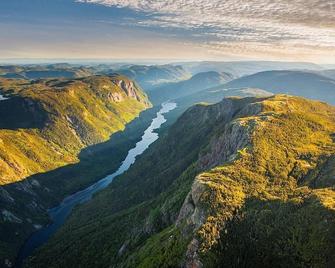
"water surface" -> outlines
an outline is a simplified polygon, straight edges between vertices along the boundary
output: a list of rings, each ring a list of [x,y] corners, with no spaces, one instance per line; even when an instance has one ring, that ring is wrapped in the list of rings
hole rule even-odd
[[[87,188],[72,195],[65,198],[60,205],[48,210],[49,215],[53,223],[45,227],[32,234],[23,246],[18,255],[16,266],[21,267],[23,260],[32,255],[33,251],[44,244],[64,223],[74,206],[81,204],[91,199],[92,195],[107,187],[113,180],[117,176],[122,174],[129,169],[130,166],[136,161],[136,157],[140,155],[155,141],[159,138],[159,135],[154,131],[160,128],[162,124],[166,122],[164,115],[177,107],[176,103],[168,102],[162,104],[162,108],[157,112],[156,117],[152,120],[151,125],[147,128],[142,136],[141,140],[137,143],[135,147],[128,151],[127,156],[117,171],[93,184]]]

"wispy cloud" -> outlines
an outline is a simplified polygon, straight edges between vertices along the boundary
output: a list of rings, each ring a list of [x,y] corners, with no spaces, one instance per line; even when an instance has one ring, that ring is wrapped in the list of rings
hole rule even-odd
[[[154,28],[182,30],[182,34],[187,34],[198,41],[197,43],[206,48],[212,53],[269,54],[273,53],[279,56],[285,56],[299,55],[303,57],[320,57],[324,55],[335,58],[335,4],[334,0],[239,0],[144,0],[78,0],[78,2],[97,4],[122,8],[128,8],[143,13],[151,14],[147,19],[137,20],[135,24],[143,27]]]

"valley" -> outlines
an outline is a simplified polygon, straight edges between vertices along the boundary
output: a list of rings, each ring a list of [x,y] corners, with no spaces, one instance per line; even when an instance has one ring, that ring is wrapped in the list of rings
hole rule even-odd
[[[7,70],[29,73],[29,70],[70,69],[77,73],[84,69],[89,71],[78,77],[59,77],[45,78],[43,73],[36,73],[36,78],[0,78],[0,91],[2,98],[0,104],[0,139],[1,175],[0,200],[1,210],[0,235],[1,263],[6,267],[157,267],[237,267],[236,258],[248,266],[269,259],[288,264],[307,263],[324,266],[332,252],[331,242],[333,217],[333,132],[335,113],[332,106],[299,97],[306,97],[331,103],[334,83],[328,70],[320,71],[316,66],[296,64],[291,66],[310,66],[312,70],[271,70],[240,77],[253,63],[230,64],[234,73],[218,71],[229,64],[201,64],[197,67],[208,71],[194,73],[189,64],[178,63],[174,65],[134,65],[130,64],[79,66],[70,65],[10,67],[6,65]],[[292,250],[307,245],[313,247],[312,253],[307,250],[295,251],[296,257],[291,258],[286,248],[277,249],[269,246],[261,236],[265,222],[270,220],[264,210],[271,215],[271,233],[275,242],[288,244]],[[296,227],[306,239],[301,245],[290,240]],[[248,247],[265,248],[252,258],[239,255],[241,251],[250,254]],[[323,239],[324,244],[317,245],[314,237],[308,235],[308,226]],[[281,227],[286,230],[281,237],[276,236]],[[274,63],[264,63],[257,67],[261,69]],[[319,224],[319,219],[327,219],[325,226]],[[245,235],[255,235],[257,243]],[[317,254],[326,256],[321,260],[316,259]],[[239,239],[248,242],[243,248]],[[293,229],[285,229],[285,222]],[[286,258],[281,260],[278,251]],[[287,140],[285,132],[293,139]],[[313,216],[304,219],[306,213]]]
[[[0,268],[335,268],[335,0],[169,0],[0,0]]]
[[[104,267],[193,267],[224,267],[239,266],[238,260],[248,265],[269,261],[266,265],[295,265],[302,263],[325,267],[334,261],[332,257],[335,214],[334,209],[333,171],[332,163],[335,150],[333,138],[335,114],[334,107],[321,103],[284,95],[262,98],[228,98],[215,105],[197,105],[187,110],[158,142],[154,143],[125,174],[117,178],[104,190],[95,196],[91,201],[76,209],[58,233],[30,259],[26,267],[37,267],[43,263],[51,267],[95,266]],[[261,251],[252,258],[247,257],[257,247]],[[263,237],[264,229],[272,236],[270,241]],[[316,243],[321,236],[322,244]],[[62,259],[57,258],[62,253]]]
[[[0,227],[1,247],[0,256],[2,260],[8,259],[12,263],[22,243],[30,234],[49,222],[47,208],[54,206],[66,196],[72,193],[84,188],[108,174],[119,165],[128,151],[139,139],[154,115],[156,108],[145,111],[139,119],[135,119],[140,113],[151,106],[145,94],[134,87],[119,87],[117,83],[122,82],[126,78],[114,77],[89,77],[82,80],[66,81],[41,81],[37,84],[22,80],[1,80],[2,91],[12,96],[0,103],[1,123],[0,135],[1,139],[0,150],[1,159],[0,172],[1,176],[0,199],[2,217]],[[131,120],[132,122],[122,134],[124,128]],[[113,140],[106,142],[112,133]],[[114,93],[119,99],[115,100]]]
[[[173,103],[164,103],[161,109],[157,112],[157,116],[153,119],[149,127],[145,131],[140,141],[136,143],[135,147],[128,151],[126,158],[122,162],[121,166],[113,173],[102,179],[85,189],[75,193],[65,198],[60,205],[51,209],[48,209],[48,213],[52,222],[51,224],[34,233],[25,243],[19,254],[15,264],[18,268],[21,266],[23,261],[32,254],[34,250],[46,243],[51,236],[62,226],[73,208],[78,204],[82,204],[90,200],[94,194],[104,189],[112,182],[114,178],[126,172],[132,164],[136,161],[136,157],[142,154],[154,141],[158,139],[158,135],[154,131],[160,128],[161,125],[166,122],[163,114],[168,113],[177,106]]]

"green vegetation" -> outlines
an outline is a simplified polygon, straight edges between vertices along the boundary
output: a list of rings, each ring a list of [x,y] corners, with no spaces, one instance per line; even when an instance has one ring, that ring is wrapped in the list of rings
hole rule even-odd
[[[76,209],[64,227],[43,247],[35,255],[26,266],[39,268],[42,264],[50,267],[162,267],[176,267],[182,265],[193,267],[255,267],[334,267],[335,198],[334,183],[334,158],[335,108],[323,103],[310,101],[302,98],[279,95],[265,98],[231,98],[214,105],[196,105],[183,114],[163,138],[151,146],[125,174],[119,177],[106,189],[94,197],[92,201]]]
[[[80,67],[64,63],[62,64],[40,65],[6,65],[0,66],[0,77],[6,78],[25,79],[33,79],[54,78],[76,78],[92,76],[96,71],[92,68],[80,66]]]
[[[1,266],[6,258],[12,263],[19,248],[27,237],[48,221],[46,209],[59,203],[65,196],[84,188],[116,170],[128,152],[139,139],[151,121],[156,112],[156,108],[143,112],[141,118],[136,118],[142,110],[150,107],[147,97],[134,83],[122,76],[102,77],[98,76],[80,79],[70,80],[43,80],[36,82],[31,82],[23,80],[1,80],[1,92],[10,98],[0,103],[0,114],[13,120],[1,120],[0,141],[0,172],[1,176],[0,199],[1,212],[0,223],[0,252]],[[112,135],[111,139],[102,143]]]
[[[150,106],[147,98],[142,91],[124,77],[115,76],[113,77],[93,77],[71,80],[45,80],[34,82],[23,80],[0,80],[1,93],[10,96],[9,100],[2,101],[0,105],[5,105],[7,109],[0,109],[2,118],[11,118],[2,120],[0,134],[0,185],[2,185],[21,180],[33,174],[48,171],[64,165],[78,161],[77,156],[81,149],[88,145],[98,143],[107,140],[112,133],[124,129],[125,124],[138,116],[139,112]],[[123,88],[117,84],[123,80],[129,83],[129,89]]]

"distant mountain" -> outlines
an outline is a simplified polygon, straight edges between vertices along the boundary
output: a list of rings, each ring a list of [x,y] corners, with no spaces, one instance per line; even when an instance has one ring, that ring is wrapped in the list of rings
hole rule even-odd
[[[183,113],[192,106],[196,104],[202,103],[209,104],[213,104],[217,103],[221,101],[225,98],[234,97],[265,97],[272,96],[273,93],[260,89],[255,88],[251,88],[235,89],[228,90],[224,88],[224,84],[219,86],[199,91],[186,96],[175,99],[172,100],[177,103],[177,108],[172,111],[165,116],[169,119],[167,124],[173,124],[179,117]]]
[[[335,64],[321,64],[321,66],[325,69],[335,69]]]
[[[148,93],[150,98],[153,103],[160,103],[170,99],[175,99],[189,95],[205,89],[217,86],[228,82],[232,80],[233,76],[228,73],[220,73],[212,71],[210,72],[198,73],[187,80],[175,83],[169,83],[156,88]]]
[[[265,71],[267,72],[262,72],[252,75],[243,77],[232,81],[223,86],[224,88],[229,89],[250,88],[249,87],[262,89],[276,94],[281,93],[295,95],[328,102],[328,103],[335,104],[335,80],[332,79],[313,72],[295,71]]]
[[[188,72],[184,70],[182,66],[178,65],[179,66],[171,65],[155,65],[151,66],[141,65],[133,65],[123,69],[116,70],[116,72],[124,75],[136,81],[144,90],[148,91],[164,83],[175,82],[187,79],[191,76]]]
[[[335,192],[334,188],[335,160],[335,108],[327,104],[285,95],[263,98],[229,98],[213,105],[197,105],[187,110],[169,130],[141,156],[126,173],[116,178],[110,186],[87,203],[77,208],[62,228],[30,260],[29,267],[196,267],[333,267],[335,263]]]
[[[322,75],[330,78],[335,80],[335,69],[328,69],[330,70],[325,70],[318,72],[318,73]]]
[[[83,67],[76,67],[72,65],[63,63],[65,64],[40,65],[32,65],[10,66],[0,66],[0,77],[6,78],[25,79],[35,79],[56,78],[74,78],[85,77],[93,75],[95,73],[91,71],[93,70]]]
[[[265,71],[274,70],[309,70],[318,71],[324,69],[318,65],[313,63],[299,62],[292,62],[254,61],[246,61],[224,62],[214,62],[209,61],[207,62],[200,62],[180,63],[186,70],[194,74],[196,73],[209,71],[226,72],[232,73],[234,76],[239,77],[256,73]]]

